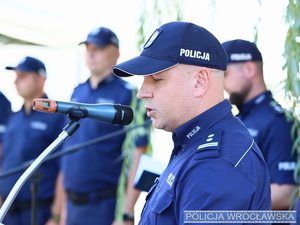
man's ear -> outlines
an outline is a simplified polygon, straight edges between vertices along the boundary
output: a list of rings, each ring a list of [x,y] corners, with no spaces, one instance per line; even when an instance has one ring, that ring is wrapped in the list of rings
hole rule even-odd
[[[245,62],[243,65],[243,72],[246,78],[251,79],[254,77],[257,71],[256,71],[257,69],[256,64],[254,62],[248,61],[250,62]]]
[[[195,71],[193,75],[194,87],[194,96],[197,98],[203,97],[205,94],[206,93],[211,81],[211,76],[210,72],[207,68],[201,67]]]
[[[39,87],[39,88],[43,89],[46,79],[46,77],[41,75],[37,75],[37,84]]]

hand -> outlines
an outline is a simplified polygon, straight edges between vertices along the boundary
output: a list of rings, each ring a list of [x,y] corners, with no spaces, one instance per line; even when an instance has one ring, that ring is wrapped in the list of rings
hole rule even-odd
[[[59,225],[59,223],[57,223],[51,219],[49,219],[46,223],[45,225]]]
[[[115,221],[111,224],[114,225],[134,225],[134,223],[130,221],[122,222],[124,221],[119,222]]]
[[[65,225],[64,221],[63,220],[58,223],[51,219],[49,219],[46,223],[45,225]]]
[[[126,221],[128,222],[123,222],[123,225],[134,225],[134,223],[130,221]]]
[[[53,217],[49,219],[48,220],[45,224],[46,225],[65,225],[65,224],[64,220],[60,219],[61,220],[57,221],[54,219],[53,218]]]

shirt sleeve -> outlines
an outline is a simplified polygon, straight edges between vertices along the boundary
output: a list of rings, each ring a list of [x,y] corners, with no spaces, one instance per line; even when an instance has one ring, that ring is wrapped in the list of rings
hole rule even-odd
[[[262,148],[266,155],[265,159],[269,169],[271,179],[271,183],[284,184],[295,184],[293,176],[295,168],[296,162],[296,156],[292,154],[292,148],[293,142],[291,136],[291,131],[292,123],[286,122],[283,113],[280,117],[276,116],[273,122],[272,120],[272,125],[265,131],[264,140],[260,147]]]

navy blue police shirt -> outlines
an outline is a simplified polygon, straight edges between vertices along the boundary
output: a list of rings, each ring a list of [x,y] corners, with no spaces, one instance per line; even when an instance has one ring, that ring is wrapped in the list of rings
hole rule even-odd
[[[117,187],[122,165],[122,146],[125,138],[125,134],[115,136],[87,147],[69,155],[64,156],[62,160],[62,165],[64,176],[64,185],[66,190],[78,193],[85,193]],[[70,101],[93,104],[100,103],[106,103],[128,105],[130,106],[134,98],[132,85],[118,77],[111,75],[101,82],[96,89],[92,89],[89,80],[76,87]],[[80,120],[80,127],[69,140],[67,140],[64,146],[66,149],[76,144],[83,143],[110,133],[122,130],[124,127],[120,125],[114,125],[93,119],[85,118]],[[136,139],[136,146],[146,146],[148,141],[147,136],[142,136]]]
[[[10,116],[12,112],[11,111],[11,104],[7,98],[0,92],[0,144],[1,144],[3,139],[3,135],[6,129],[6,125],[8,121],[9,117]]]
[[[35,111],[31,111],[30,115],[25,114],[24,106],[21,110],[13,114],[9,120],[6,131],[4,135],[3,146],[2,173],[20,166],[25,162],[36,158],[56,139],[63,128],[65,124],[65,119],[63,115],[53,114],[49,114]],[[39,169],[38,172],[41,178],[38,188],[37,199],[48,199],[54,196],[56,178],[59,170],[59,160],[53,160],[44,163]],[[0,195],[4,198],[6,198],[19,177],[21,176],[22,172],[17,173],[4,179],[0,179]],[[20,191],[15,200],[31,200],[30,181],[27,181]]]
[[[293,176],[296,163],[296,156],[291,154],[293,142],[291,138],[291,133],[292,121],[288,122],[285,117],[283,110],[279,104],[274,100],[270,91],[266,91],[248,102],[241,107],[238,116],[245,125],[261,150],[269,169],[271,179],[271,183],[284,184],[295,184]]]
[[[231,106],[228,100],[225,100],[177,128],[173,134],[174,148],[168,166],[159,179],[149,192],[141,217],[140,225],[185,224],[184,210],[271,210],[270,186],[269,177],[267,166],[259,149],[247,130],[238,119],[233,116],[231,112]]]

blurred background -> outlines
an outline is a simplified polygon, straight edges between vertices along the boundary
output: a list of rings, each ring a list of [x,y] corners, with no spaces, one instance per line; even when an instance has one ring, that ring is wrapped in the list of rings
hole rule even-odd
[[[48,75],[45,88],[50,99],[62,101],[68,101],[75,86],[86,79],[89,75],[84,63],[84,47],[78,45],[94,27],[107,26],[117,34],[120,40],[120,62],[135,56],[139,53],[144,40],[161,24],[178,19],[193,22],[206,28],[210,31],[222,42],[230,39],[241,38],[256,42],[264,57],[265,77],[268,87],[274,91],[274,95],[281,103],[285,104],[283,99],[284,95],[281,83],[286,77],[286,73],[282,68],[284,64],[284,46],[287,30],[287,25],[285,21],[287,1],[279,1],[265,0],[261,1],[245,0],[241,1],[237,0],[187,0],[183,1],[175,0],[156,1],[152,0],[129,0],[125,1],[109,0],[80,0],[76,1],[66,0],[0,0],[0,90],[10,99],[14,112],[21,107],[22,100],[17,94],[14,85],[15,73],[4,69],[7,65],[16,65],[20,59],[27,55],[39,58],[46,64]],[[155,131],[154,138],[157,132],[159,137],[163,138],[163,142],[159,141],[161,150],[161,143],[165,143],[168,151],[172,147],[170,143],[170,135],[162,131]],[[137,86],[141,85],[142,78],[125,78]],[[154,146],[154,156],[163,160],[167,159],[164,154],[156,154],[157,146]]]
[[[289,105],[285,98],[285,89],[283,82],[287,77],[287,71],[283,67],[285,63],[284,53],[285,49],[285,43],[289,26],[286,21],[287,8],[289,1],[255,0],[171,0],[158,1],[154,0],[128,0],[124,1],[110,0],[79,0],[75,1],[67,0],[0,0],[0,90],[8,97],[12,104],[13,112],[21,108],[22,100],[17,94],[14,85],[15,73],[3,69],[8,65],[13,66],[17,64],[21,58],[27,55],[39,58],[46,64],[48,76],[45,88],[50,99],[62,101],[68,101],[75,86],[86,79],[89,75],[84,63],[84,47],[78,45],[94,27],[105,26],[113,30],[119,36],[121,56],[119,62],[138,55],[143,42],[160,24],[175,20],[190,21],[206,28],[210,31],[222,42],[231,39],[241,38],[256,42],[263,55],[264,63],[265,78],[268,88],[272,90],[275,98],[283,105]],[[154,130],[153,140],[154,148],[154,158],[161,161],[167,162],[172,149],[171,134],[162,131]],[[142,78],[125,78],[137,86],[141,86]]]
[[[264,56],[265,77],[270,88],[275,88],[285,77],[285,73],[282,69],[284,62],[282,57],[287,30],[287,26],[285,22],[285,16],[287,1],[277,1],[265,0],[261,1],[249,0],[229,0],[225,1],[217,0],[187,0],[183,1],[173,0],[158,1],[134,0],[121,1],[113,0],[86,0],[82,1],[58,0],[1,0],[0,8],[0,89],[12,102],[13,111],[20,107],[21,101],[14,88],[14,73],[3,68],[8,65],[14,65],[26,55],[31,55],[41,59],[46,64],[48,72],[48,79],[46,85],[46,90],[50,98],[61,100],[68,100],[73,89],[78,83],[84,81],[89,75],[84,62],[82,46],[78,46],[79,42],[85,39],[88,32],[99,26],[106,26],[115,31],[119,38],[121,55],[119,62],[123,61],[139,54],[138,44],[142,34],[147,38],[160,24],[177,19],[176,10],[180,10],[182,20],[193,22],[206,28],[216,35],[221,42],[235,38],[243,38],[252,41],[257,40],[257,44]],[[142,81],[135,78],[128,80],[139,85]],[[142,22],[143,34],[139,30]]]

